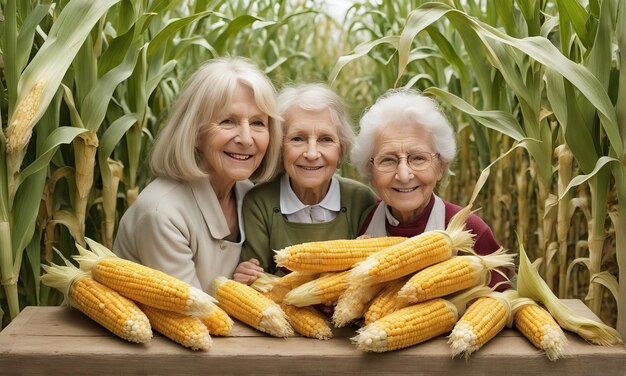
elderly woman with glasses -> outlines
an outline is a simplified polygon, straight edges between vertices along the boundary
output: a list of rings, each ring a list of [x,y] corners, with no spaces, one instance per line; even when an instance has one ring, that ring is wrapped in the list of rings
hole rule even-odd
[[[283,119],[282,175],[270,182],[253,188],[246,197],[243,205],[244,225],[246,237],[241,256],[242,263],[235,269],[234,279],[246,283],[252,283],[260,272],[280,273],[273,259],[274,251],[291,245],[312,241],[356,238],[367,213],[366,209],[374,204],[374,195],[370,188],[358,182],[335,175],[344,158],[348,155],[355,137],[348,118],[347,112],[339,96],[326,86],[319,84],[307,84],[284,89],[277,98],[279,113]]]
[[[392,90],[381,97],[363,116],[360,122],[360,131],[350,158],[362,176],[370,180],[382,200],[370,210],[360,233],[370,236],[402,236],[409,237],[433,230],[444,230],[453,215],[460,211],[461,207],[439,198],[434,192],[436,185],[444,176],[456,153],[455,135],[451,126],[434,101],[412,90]],[[488,254],[498,250],[500,246],[488,225],[476,215],[471,214],[465,226],[475,234],[475,249],[478,254]],[[491,286],[504,279],[499,273],[492,272]]]

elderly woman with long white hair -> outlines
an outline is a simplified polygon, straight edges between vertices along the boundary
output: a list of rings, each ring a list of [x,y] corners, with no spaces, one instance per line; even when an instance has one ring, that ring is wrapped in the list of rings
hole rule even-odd
[[[382,200],[370,210],[360,233],[371,236],[415,236],[430,230],[445,230],[452,216],[463,208],[439,197],[434,193],[436,186],[446,173],[456,154],[456,143],[453,129],[435,101],[412,90],[391,90],[378,99],[360,119],[360,131],[351,155],[351,160],[362,176],[369,180]],[[475,252],[483,255],[495,252],[500,246],[488,225],[477,215],[471,214],[465,226],[475,235]],[[494,285],[505,278],[493,271],[490,285]]]

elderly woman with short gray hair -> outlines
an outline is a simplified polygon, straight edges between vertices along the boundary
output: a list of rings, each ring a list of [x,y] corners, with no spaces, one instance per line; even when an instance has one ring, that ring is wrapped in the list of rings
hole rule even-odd
[[[412,90],[390,90],[381,97],[366,112],[360,120],[360,131],[351,155],[351,160],[363,177],[368,178],[382,200],[370,210],[360,233],[371,236],[415,236],[430,230],[445,230],[452,216],[460,211],[461,207],[440,198],[434,192],[436,186],[446,173],[456,154],[456,143],[453,129],[435,101]],[[465,225],[475,236],[475,251],[481,255],[493,253],[501,247],[488,226],[478,215],[472,214]],[[505,279],[498,273],[492,271],[491,286]]]
[[[284,89],[277,98],[279,113],[283,118],[282,175],[268,183],[254,187],[245,198],[243,207],[246,238],[242,251],[242,262],[235,272],[234,279],[251,284],[260,272],[278,273],[287,271],[278,269],[273,259],[273,251],[292,245],[306,242],[337,239],[349,239],[357,236],[368,207],[374,204],[374,195],[370,188],[356,181],[335,175],[343,160],[348,156],[355,137],[344,106],[339,96],[326,86],[319,84],[307,84]]]

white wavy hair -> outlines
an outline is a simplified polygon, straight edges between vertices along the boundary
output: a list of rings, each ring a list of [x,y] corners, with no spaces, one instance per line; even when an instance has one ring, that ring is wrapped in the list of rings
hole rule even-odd
[[[420,127],[430,134],[435,149],[444,165],[443,167],[445,171],[456,156],[456,142],[453,128],[439,108],[438,104],[432,99],[427,97],[412,89],[395,89],[387,92],[383,95],[365,112],[360,121],[360,131],[357,137],[351,153],[351,160],[363,178],[372,179],[370,160],[374,155],[374,147],[380,131],[389,124],[401,124],[407,127]]]

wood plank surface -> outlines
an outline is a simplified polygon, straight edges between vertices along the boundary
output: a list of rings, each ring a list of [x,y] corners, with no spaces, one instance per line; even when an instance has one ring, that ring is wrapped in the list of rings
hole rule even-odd
[[[355,335],[356,327],[334,329],[334,339],[326,341],[297,337],[283,339],[270,337],[237,322],[230,337],[213,337],[213,347],[204,353],[188,350],[156,333],[150,344],[138,345],[119,339],[78,311],[60,307],[26,307],[13,322],[0,333],[0,375],[130,375],[139,374],[162,375],[248,375],[288,374],[307,375],[446,375],[450,374],[469,375],[626,375],[626,349],[622,346],[604,347],[587,344],[575,334],[565,333],[569,341],[564,358],[552,363],[515,330],[506,329],[467,360],[457,358],[452,360],[445,336],[406,349],[380,354],[363,353],[351,344],[349,338]],[[566,304],[589,317],[594,316],[580,300],[564,300]]]

